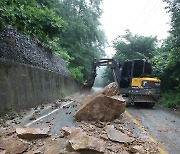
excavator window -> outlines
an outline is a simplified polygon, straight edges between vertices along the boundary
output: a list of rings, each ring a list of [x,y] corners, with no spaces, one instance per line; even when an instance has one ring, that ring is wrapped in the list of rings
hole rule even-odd
[[[150,63],[146,62],[145,63],[144,76],[148,76],[147,77],[151,76],[152,72],[152,68]]]
[[[120,87],[122,88],[126,88],[130,86],[131,80],[132,65],[132,61],[126,61],[123,65],[121,75]]]
[[[134,66],[133,73],[133,77],[139,77],[143,74],[144,62],[143,60],[134,60]]]
[[[129,61],[125,62],[123,66],[122,71],[121,77],[131,77],[132,65],[132,61]]]

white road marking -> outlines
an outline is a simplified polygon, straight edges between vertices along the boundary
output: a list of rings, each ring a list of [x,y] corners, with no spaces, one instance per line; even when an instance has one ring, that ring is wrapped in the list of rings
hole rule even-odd
[[[25,126],[29,126],[35,123],[40,120],[41,120],[46,117],[54,113],[60,109],[54,109],[56,110],[54,110],[47,114],[42,116],[35,120],[26,124]],[[60,108],[61,109],[66,106],[74,102],[72,101],[68,102],[68,103],[61,106]]]
[[[71,102],[64,104],[66,105],[63,105],[60,107],[61,109],[66,106],[72,103],[74,101],[69,101]]]

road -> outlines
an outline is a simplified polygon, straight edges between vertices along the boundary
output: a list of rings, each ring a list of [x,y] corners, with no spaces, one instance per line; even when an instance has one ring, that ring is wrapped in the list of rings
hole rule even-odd
[[[180,113],[174,111],[163,109],[159,107],[156,107],[152,109],[142,108],[128,107],[124,115],[127,117],[127,121],[129,122],[128,127],[138,136],[145,139],[155,142],[160,143],[159,147],[159,151],[162,153],[179,154],[180,152]],[[50,132],[53,134],[57,133],[63,127],[68,126],[72,126],[77,125],[73,117],[75,111],[79,108],[78,103],[72,100],[62,102],[60,107],[52,109],[51,106],[45,108],[45,109],[41,110],[34,120],[30,120],[33,112],[23,117],[22,119],[18,120],[19,125],[26,125],[26,126],[42,128],[51,126]],[[10,125],[15,125],[11,120]]]
[[[148,136],[156,142],[156,141],[161,143],[161,145],[165,150],[166,151],[171,154],[179,154],[180,152],[180,113],[178,112],[173,111],[165,109],[159,107],[155,107],[152,109],[142,108],[130,107],[128,108],[127,109],[127,115],[129,115],[131,116],[131,120],[137,122],[137,127],[142,127],[144,127],[148,132]],[[142,133],[137,131],[136,132],[137,134],[141,136],[144,136],[139,133]],[[140,128],[140,131],[142,131],[142,129]]]

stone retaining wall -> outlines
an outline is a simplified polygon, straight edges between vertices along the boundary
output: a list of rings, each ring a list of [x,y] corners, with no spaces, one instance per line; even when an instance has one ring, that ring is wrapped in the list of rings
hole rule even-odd
[[[16,111],[18,111],[22,109],[25,109],[39,105],[43,103],[50,102],[60,98],[61,96],[66,94],[70,94],[79,90],[79,86],[74,80],[69,77],[53,72],[44,69],[28,66],[30,65],[21,64],[13,62],[6,61],[0,60],[0,114],[6,113],[8,110],[12,109]]]

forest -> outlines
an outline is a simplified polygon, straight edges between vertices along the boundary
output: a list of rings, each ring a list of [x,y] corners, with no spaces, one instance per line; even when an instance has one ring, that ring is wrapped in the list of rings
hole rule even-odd
[[[42,0],[0,0],[0,27],[1,31],[6,25],[11,25],[23,33],[48,45],[50,49],[66,61],[67,65],[72,77],[80,82],[83,82],[88,79],[88,75],[90,71],[92,62],[94,58],[101,58],[105,56],[105,47],[107,42],[105,34],[101,29],[100,17],[103,12],[101,8],[101,4],[104,0],[48,0],[50,1]],[[163,0],[167,3],[166,11],[170,13],[171,17],[171,24],[170,35],[160,44],[156,37],[148,36],[140,36],[136,34],[132,34],[131,30],[126,29],[126,35],[120,35],[114,39],[113,43],[116,53],[113,58],[122,62],[128,59],[147,59],[152,63],[153,67],[154,75],[161,79],[162,85],[162,101],[165,106],[175,108],[180,106],[180,30],[180,0]]]

